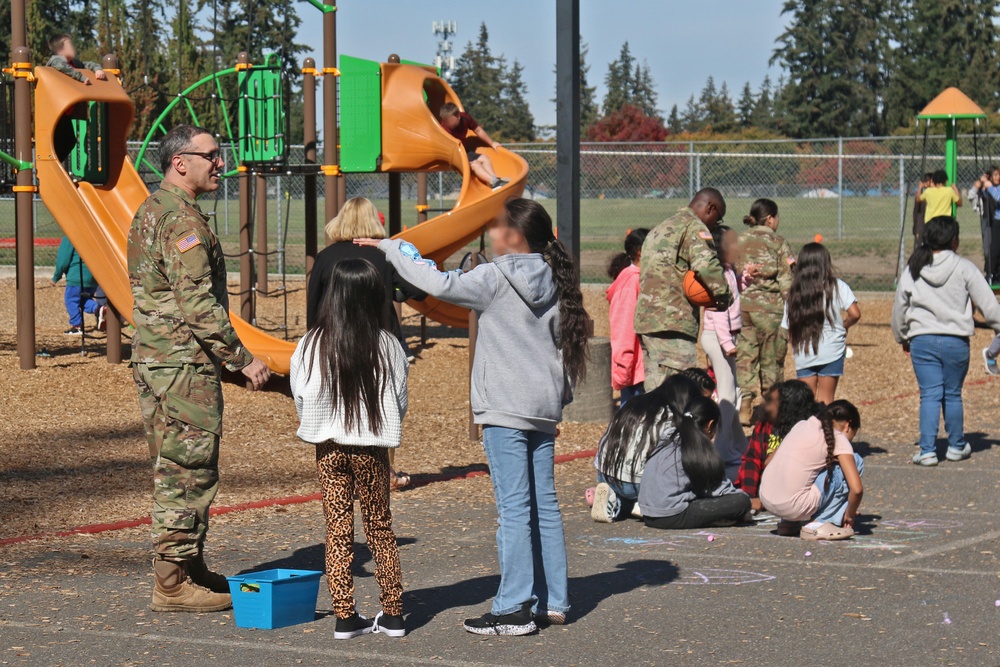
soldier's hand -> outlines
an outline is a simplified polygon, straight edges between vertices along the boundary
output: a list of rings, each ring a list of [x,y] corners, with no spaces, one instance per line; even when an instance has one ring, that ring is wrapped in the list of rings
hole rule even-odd
[[[243,368],[241,372],[251,381],[253,391],[261,389],[268,380],[270,376],[270,371],[261,359],[254,358],[250,364]]]

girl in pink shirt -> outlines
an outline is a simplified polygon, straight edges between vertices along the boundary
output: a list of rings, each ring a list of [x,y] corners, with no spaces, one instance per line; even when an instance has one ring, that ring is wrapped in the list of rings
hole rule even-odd
[[[761,476],[759,495],[764,507],[782,520],[778,527],[778,533],[784,535],[800,534],[803,539],[836,540],[850,538],[854,533],[853,524],[864,493],[862,483],[863,461],[853,450],[852,442],[860,427],[860,416],[856,407],[848,401],[838,400],[828,405],[819,415],[798,423],[784,438]]]
[[[742,328],[740,297],[741,282],[731,267],[738,239],[735,231],[724,225],[717,225],[713,233],[718,254],[733,297],[732,305],[726,310],[704,309],[701,344],[715,373],[721,418],[715,443],[725,464],[727,477],[733,482],[736,478],[748,443],[739,421],[738,402],[739,391],[736,380],[736,336]]]
[[[606,293],[609,304],[610,338],[612,351],[612,388],[621,391],[620,405],[624,406],[628,400],[644,392],[644,373],[643,356],[638,336],[635,332],[634,321],[636,303],[639,292],[639,263],[642,252],[642,246],[649,230],[642,227],[631,231],[625,239],[623,252],[613,257],[608,265],[608,275],[614,281]]]

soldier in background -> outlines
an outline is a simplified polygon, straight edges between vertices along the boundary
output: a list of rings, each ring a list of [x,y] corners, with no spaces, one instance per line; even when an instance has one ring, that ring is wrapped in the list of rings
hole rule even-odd
[[[199,195],[216,190],[224,164],[218,145],[207,130],[182,124],[169,132],[159,146],[164,178],[161,187],[142,204],[133,219],[128,240],[128,268],[134,303],[135,332],[132,344],[132,367],[154,472],[152,531],[155,549],[153,611],[221,611],[232,606],[226,578],[207,569],[203,553],[210,506],[218,490],[218,464],[223,405],[220,377],[221,365],[243,373],[257,390],[270,378],[268,368],[243,347],[229,320],[226,270],[222,248],[195,200]]]
[[[789,245],[776,231],[779,224],[778,208],[776,202],[762,197],[754,202],[749,213],[742,221],[750,228],[741,236],[738,270],[751,279],[741,295],[742,317],[743,325],[737,347],[737,382],[742,394],[740,410],[741,421],[745,426],[750,424],[755,399],[784,379],[784,366],[787,348],[787,332],[780,327],[787,297],[792,281],[792,271],[795,260]]]
[[[722,219],[727,209],[720,191],[713,188],[705,188],[696,193],[690,203],[652,230],[644,241],[640,263],[640,290],[635,313],[635,331],[639,334],[643,350],[647,391],[656,388],[668,377],[698,364],[696,344],[700,323],[699,309],[688,301],[683,290],[683,280],[687,271],[692,270],[713,296],[718,307],[727,308],[732,297],[714,246],[711,231]]]

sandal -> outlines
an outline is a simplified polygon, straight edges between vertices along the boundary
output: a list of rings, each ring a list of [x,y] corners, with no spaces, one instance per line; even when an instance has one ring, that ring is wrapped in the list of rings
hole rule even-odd
[[[390,491],[399,491],[409,486],[411,482],[411,477],[406,473],[399,471],[391,471],[390,476]]]
[[[822,540],[827,541],[843,540],[851,538],[855,534],[853,530],[850,526],[838,526],[832,523],[826,523],[812,522],[802,527],[800,537],[805,540],[816,541]]]

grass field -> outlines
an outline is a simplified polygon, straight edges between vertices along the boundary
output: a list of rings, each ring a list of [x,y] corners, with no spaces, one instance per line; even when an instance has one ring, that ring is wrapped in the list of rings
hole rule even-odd
[[[787,198],[778,200],[781,217],[780,232],[795,249],[821,233],[843,277],[860,289],[891,289],[898,252],[900,205],[898,197],[852,197],[843,199],[842,229],[838,231],[838,199]],[[619,249],[621,241],[629,229],[656,225],[686,203],[680,199],[582,199],[581,204],[581,224],[582,277],[589,282],[607,282],[604,270],[608,257]],[[269,209],[269,250],[277,248],[280,228],[286,248],[286,272],[301,273],[304,265],[304,203],[302,199],[281,200],[271,198]],[[223,199],[204,201],[203,209],[215,212],[215,224],[228,253],[238,252],[238,206],[234,192],[227,208]],[[972,209],[959,209],[959,219],[965,230],[964,253],[979,264],[981,260],[978,222]],[[59,237],[61,232],[44,205],[38,204],[36,216],[36,237]],[[4,199],[0,201],[0,238],[14,238],[14,206],[12,200]],[[742,228],[742,217],[749,209],[752,199],[729,199],[726,222],[738,230]],[[43,266],[54,264],[55,249],[39,248],[36,252],[36,265]],[[403,200],[404,224],[416,224],[415,200]],[[15,260],[13,249],[0,248],[0,264],[13,264]],[[556,199],[545,199],[540,201],[555,218]],[[910,215],[908,209],[906,225],[907,254],[910,249]],[[271,257],[271,272],[279,272],[278,257]],[[388,209],[388,201],[376,199],[375,203],[383,212]],[[444,205],[451,206],[454,202],[445,200]]]

